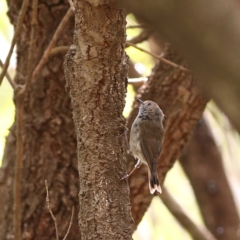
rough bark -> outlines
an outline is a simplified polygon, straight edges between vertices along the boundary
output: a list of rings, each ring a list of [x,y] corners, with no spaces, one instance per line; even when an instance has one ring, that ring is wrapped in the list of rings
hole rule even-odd
[[[115,1],[125,6],[128,11],[132,12],[146,23],[152,25],[161,37],[163,37],[176,48],[190,65],[203,92],[217,103],[230,119],[239,132],[240,130],[240,113],[239,109],[240,97],[240,86],[239,81],[240,77],[240,73],[239,69],[240,61],[239,57],[240,53],[240,18],[238,1],[212,0],[214,1],[202,0],[196,0],[193,5],[191,0],[183,0],[179,1],[171,0],[153,1],[143,0],[140,5],[138,0],[119,0]]]
[[[48,180],[50,195],[51,207],[58,221],[59,227],[59,237],[63,238],[66,232],[70,219],[72,206],[75,205],[78,212],[78,199],[77,195],[79,190],[78,180],[76,146],[76,140],[73,123],[71,116],[71,110],[70,99],[64,89],[65,83],[63,69],[63,56],[59,55],[51,58],[35,81],[32,84],[29,91],[26,96],[26,100],[24,104],[24,124],[23,139],[24,143],[22,193],[22,228],[23,234],[22,239],[55,239],[55,234],[54,223],[46,207],[46,196],[44,180]],[[1,196],[0,227],[1,225],[0,239],[13,239],[13,213],[12,209],[13,203],[13,167],[15,163],[15,157],[16,142],[15,127],[13,126],[7,139],[6,147],[1,172],[1,183],[0,188]],[[38,6],[39,13],[38,18],[39,25],[37,31],[37,46],[34,57],[34,64],[36,65],[43,53],[59,23],[69,7],[67,1],[63,2],[57,4],[51,1],[41,1]],[[27,60],[30,35],[31,11],[30,5],[17,43],[17,72],[15,80],[18,84],[22,84],[25,80],[23,77],[27,75]],[[72,42],[73,28],[73,18],[69,23],[65,32],[58,41],[58,45],[68,45]],[[16,20],[22,1],[13,1],[9,0],[9,15],[12,23],[16,25]],[[69,235],[69,239],[80,239],[77,221],[77,214],[75,214],[72,227]]]
[[[125,13],[106,1],[77,1],[75,5],[75,32],[74,43],[67,54],[64,66],[67,83],[67,87],[71,98],[75,128],[77,136],[78,148],[78,166],[80,181],[79,203],[80,203],[79,221],[82,237],[82,239],[107,239],[111,240],[120,239],[131,239],[133,221],[131,217],[130,210],[129,190],[125,182],[119,180],[126,170],[125,144],[123,138],[118,136],[124,132],[125,119],[121,116],[125,103],[124,99],[126,91],[127,67],[127,57],[124,51],[125,33]]]
[[[221,154],[220,153],[213,138],[212,134],[204,119],[202,119],[198,124],[196,129],[183,154],[180,159],[180,162],[192,185],[196,198],[206,226],[215,236],[218,240],[240,239],[239,228],[239,218],[232,194],[227,180],[223,166]]]
[[[195,86],[193,77],[191,73],[174,68],[164,63],[160,62],[155,67],[147,83],[139,90],[138,97],[144,100],[150,99],[156,102],[161,108],[167,117],[164,123],[165,133],[163,148],[160,161],[158,168],[158,172],[161,184],[162,184],[166,174],[180,155],[183,148],[187,142],[198,121],[201,117],[207,101],[207,99],[203,97]],[[135,222],[135,229],[142,218],[152,199],[152,195],[149,193],[146,168],[143,166],[138,170],[137,170],[129,180],[131,198],[132,212]],[[168,51],[166,58],[178,64],[183,64],[183,60],[178,55],[172,51]],[[136,102],[128,120],[128,127],[130,127],[137,114],[139,105]],[[128,157],[129,163],[129,171],[135,163],[132,156]]]

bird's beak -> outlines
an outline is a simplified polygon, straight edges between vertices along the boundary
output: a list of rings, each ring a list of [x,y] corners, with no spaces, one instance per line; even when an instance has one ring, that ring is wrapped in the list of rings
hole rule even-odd
[[[141,104],[143,104],[143,101],[142,100],[137,98],[137,101]]]

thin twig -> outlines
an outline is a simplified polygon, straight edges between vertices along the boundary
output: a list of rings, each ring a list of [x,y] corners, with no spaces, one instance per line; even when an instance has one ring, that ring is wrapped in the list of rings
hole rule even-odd
[[[175,63],[170,61],[171,60],[167,60],[167,59],[156,55],[142,48],[137,46],[137,45],[130,42],[126,42],[126,46],[131,46],[141,51],[146,53],[159,60],[166,63],[167,64],[176,68],[179,68],[181,70],[190,72],[189,71],[189,70]]]
[[[126,29],[130,29],[141,28],[153,28],[149,25],[145,24],[140,24],[138,25],[131,25],[126,27]]]
[[[140,78],[128,78],[128,84],[130,84],[135,87],[139,87],[138,88],[142,86],[145,82],[146,83],[147,80],[148,82],[148,78],[142,77],[138,77]]]
[[[25,94],[28,84],[27,86],[27,82],[24,87],[15,92],[16,96],[17,118],[17,153],[15,167],[14,190],[14,236],[16,240],[21,240],[22,236],[21,225],[22,225],[21,206],[21,196],[22,176],[23,154],[23,122],[24,102]],[[34,0],[32,4],[33,11],[31,31],[31,36],[29,53],[28,58],[28,78],[30,78],[32,73],[32,67],[34,48],[35,43],[34,36],[37,18],[37,10],[38,0]]]
[[[48,189],[48,185],[47,180],[45,180],[46,194],[46,199],[47,207],[54,222],[55,226],[56,236],[56,240],[59,240],[58,231],[58,227],[57,220],[54,215],[51,209],[50,205],[49,194]]]
[[[34,60],[34,56],[36,44],[36,38],[35,38],[38,21],[37,23],[37,10],[38,0],[33,0],[32,7],[33,9],[31,27],[31,31],[30,46],[28,52],[28,56],[27,73],[27,77],[24,88],[24,91],[27,92],[31,82],[31,77],[33,73]]]
[[[167,189],[163,187],[163,193],[158,195],[161,199],[164,204],[167,208],[173,215],[178,221],[189,233],[192,237],[195,240],[217,240],[205,226],[197,226],[191,219],[178,203],[177,203],[171,195],[167,190]]]
[[[73,205],[72,209],[71,220],[70,218],[69,226],[66,233],[65,238],[64,236],[63,240],[67,240],[66,239],[69,233],[70,229],[72,225],[74,213],[75,208],[74,207]]]
[[[22,224],[21,219],[21,185],[22,177],[23,147],[23,141],[22,137],[23,129],[23,97],[22,95],[18,95],[16,104],[17,106],[16,110],[17,126],[17,147],[16,160],[14,174],[15,172],[14,179],[14,230],[14,239],[17,240],[21,240],[22,236],[21,225]]]
[[[75,8],[73,3],[72,0],[68,0],[70,5],[71,10],[74,12],[75,12]]]
[[[8,81],[14,90],[15,88],[16,90],[17,85],[15,83],[12,79],[7,70],[5,74],[5,75]],[[2,69],[3,67],[3,63],[0,59],[0,65]]]
[[[52,218],[54,222],[55,226],[56,236],[56,240],[59,240],[58,231],[58,225],[57,220],[52,211],[50,205],[49,193],[48,188],[48,184],[46,179],[45,181],[46,195],[46,199],[47,207]],[[68,228],[66,233],[63,239],[64,240],[66,240],[73,222],[73,218],[75,209],[73,205],[72,210],[71,216]]]
[[[68,50],[69,50],[70,46],[61,46],[57,47],[52,48],[52,49],[49,56],[50,57],[51,57],[58,54],[67,54]]]
[[[63,18],[57,29],[54,34],[52,39],[44,53],[40,61],[34,71],[32,75],[31,82],[33,82],[36,78],[36,77],[39,73],[44,65],[47,61],[51,52],[52,49],[59,37],[62,31],[66,25],[69,19],[73,14],[73,13],[70,7],[67,12]]]
[[[133,44],[136,44],[141,43],[147,40],[148,40],[148,39],[151,35],[153,32],[153,30],[151,29],[144,29],[140,34],[133,38],[128,41],[129,42]],[[131,45],[126,44],[126,47],[125,48],[129,47]]]
[[[130,78],[128,79],[128,83],[132,84],[137,83],[141,83],[141,84],[147,81],[149,79],[145,77],[140,77],[138,78]]]
[[[0,75],[0,86],[6,73],[8,68],[9,64],[13,51],[15,45],[17,41],[18,36],[20,32],[21,26],[22,28],[23,19],[26,13],[27,8],[29,1],[30,0],[24,0],[22,4],[22,5],[18,18],[15,31],[11,44],[11,46],[6,59]]]

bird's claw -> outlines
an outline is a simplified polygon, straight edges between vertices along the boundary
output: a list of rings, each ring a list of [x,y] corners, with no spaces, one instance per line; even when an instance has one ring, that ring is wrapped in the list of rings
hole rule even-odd
[[[128,178],[129,176],[129,174],[127,174],[123,176],[120,180],[123,180]]]

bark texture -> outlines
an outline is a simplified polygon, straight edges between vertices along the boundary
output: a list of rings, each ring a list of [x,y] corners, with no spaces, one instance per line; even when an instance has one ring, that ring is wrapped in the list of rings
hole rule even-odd
[[[51,207],[57,219],[59,228],[59,238],[63,238],[67,229],[71,215],[71,209],[74,204],[78,212],[78,199],[77,195],[79,191],[77,165],[76,140],[73,123],[71,116],[71,110],[70,99],[64,89],[65,83],[63,69],[63,56],[59,55],[50,59],[37,78],[32,84],[28,93],[27,93],[24,105],[24,124],[23,139],[24,145],[22,191],[22,228],[23,234],[22,239],[55,239],[55,234],[54,223],[47,209],[45,200],[46,194],[44,182],[45,178],[48,182],[50,194]],[[16,142],[15,127],[13,126],[7,139],[6,147],[1,172],[1,183],[0,187],[1,199],[0,224],[1,228],[0,235],[0,239],[13,239],[13,208],[13,167],[15,163],[15,157]],[[56,28],[69,7],[68,2],[41,1],[38,6],[38,27],[36,35],[37,43],[34,59],[34,64],[36,65],[50,41]],[[30,5],[17,43],[17,72],[15,80],[18,84],[24,83],[24,78],[27,74],[27,61],[30,35],[31,13]],[[73,29],[73,18],[69,23],[65,32],[58,41],[57,45],[70,45],[72,41]],[[16,25],[16,21],[22,1],[13,1],[9,0],[9,15],[12,23]],[[69,239],[80,239],[77,221],[77,214],[75,214],[72,227],[69,235]]]
[[[183,148],[188,141],[191,134],[201,116],[207,102],[207,99],[203,97],[196,87],[191,73],[174,68],[160,61],[155,67],[147,83],[141,88],[139,90],[137,97],[143,100],[151,99],[157,103],[167,117],[164,123],[165,133],[163,148],[160,161],[158,168],[158,172],[161,184],[162,184],[167,173],[173,165],[176,160],[180,155]],[[146,167],[142,166],[139,170],[137,170],[129,180],[131,198],[132,212],[135,222],[135,229],[141,220],[152,199],[152,195],[149,193]],[[168,51],[165,57],[170,60],[181,65],[184,61],[173,51]],[[128,127],[129,129],[138,112],[139,104],[135,103],[135,104],[128,120]],[[128,157],[129,163],[129,170],[132,169],[135,162],[131,156]]]
[[[207,124],[203,118],[198,124],[196,129],[183,154],[180,159],[180,162],[192,185],[198,204],[204,220],[205,224],[217,239],[221,240],[240,239],[239,228],[240,221],[231,191],[226,177],[222,162],[221,154],[220,153],[213,138],[212,134]]]
[[[78,150],[78,167],[80,182],[79,202],[80,204],[79,221],[82,237],[82,239],[107,239],[111,240],[120,239],[131,239],[133,221],[131,217],[130,210],[129,190],[125,182],[119,180],[126,170],[125,144],[123,140],[119,135],[124,132],[125,120],[122,116],[122,112],[125,104],[124,97],[125,99],[127,76],[127,57],[124,51],[125,33],[125,13],[106,1],[89,1],[78,1],[75,5],[75,33],[74,43],[67,54],[64,66],[67,83],[67,88],[70,94],[73,111],[73,117],[77,134]]]

